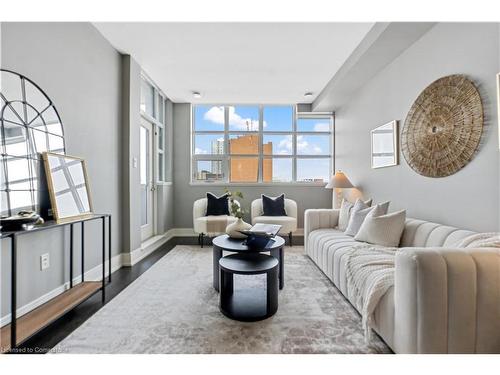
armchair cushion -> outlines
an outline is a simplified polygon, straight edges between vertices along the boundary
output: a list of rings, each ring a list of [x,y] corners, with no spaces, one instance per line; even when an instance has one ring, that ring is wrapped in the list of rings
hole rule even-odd
[[[262,195],[262,201],[264,216],[287,216],[285,208],[285,199],[284,194],[282,194],[275,198],[269,197],[265,195]]]
[[[228,194],[224,194],[220,198],[209,192],[206,194],[207,198],[207,205],[206,216],[217,215],[229,215],[228,202]]]

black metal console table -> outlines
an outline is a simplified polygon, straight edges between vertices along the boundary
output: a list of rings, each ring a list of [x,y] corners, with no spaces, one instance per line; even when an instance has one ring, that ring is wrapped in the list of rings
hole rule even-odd
[[[108,282],[111,282],[111,214],[95,214],[90,216],[59,224],[54,221],[48,221],[31,229],[0,233],[0,238],[10,238],[11,242],[11,323],[1,328],[0,335],[0,352],[11,351],[44,328],[98,292],[102,291],[102,301],[105,302],[105,292],[106,272],[105,268],[106,254],[106,217],[108,221]],[[18,237],[31,233],[56,228],[62,228],[70,225],[70,236],[69,259],[70,266],[69,289],[21,317],[17,318],[17,245]],[[102,281],[85,281],[85,222],[102,219]],[[81,224],[81,282],[73,286],[73,233],[75,224]]]

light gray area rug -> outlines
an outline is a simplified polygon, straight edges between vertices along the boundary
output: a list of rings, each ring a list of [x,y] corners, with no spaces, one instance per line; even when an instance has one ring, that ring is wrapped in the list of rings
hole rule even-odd
[[[212,288],[212,250],[193,246],[177,246],[52,350],[56,353],[377,353],[389,353],[388,347],[374,334],[369,346],[365,343],[360,316],[326,277],[303,252],[303,247],[287,247],[285,253],[285,288],[280,291],[278,312],[272,317],[261,322],[247,323],[230,320],[218,310],[218,293]],[[256,287],[265,280],[260,276],[236,276],[235,286]]]

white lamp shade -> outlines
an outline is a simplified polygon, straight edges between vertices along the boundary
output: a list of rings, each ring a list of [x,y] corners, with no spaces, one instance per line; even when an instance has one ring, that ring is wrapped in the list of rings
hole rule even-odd
[[[337,171],[334,176],[333,175],[329,182],[325,188],[331,189],[334,188],[352,188],[354,187],[350,181],[344,173],[340,171]]]

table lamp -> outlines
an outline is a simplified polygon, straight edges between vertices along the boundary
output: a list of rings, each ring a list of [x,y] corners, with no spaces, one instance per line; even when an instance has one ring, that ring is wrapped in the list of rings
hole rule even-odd
[[[332,204],[332,208],[340,208],[342,200],[342,189],[348,189],[354,187],[350,181],[345,174],[341,171],[337,171],[334,176],[330,179],[329,183],[324,187],[328,189],[333,189]]]

